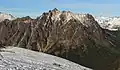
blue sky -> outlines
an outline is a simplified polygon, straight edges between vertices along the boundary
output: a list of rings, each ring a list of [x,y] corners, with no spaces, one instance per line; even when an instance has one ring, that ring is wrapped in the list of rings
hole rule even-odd
[[[10,13],[11,14],[15,16],[21,17],[22,16],[26,16],[28,15],[32,17],[40,16],[43,12],[45,12],[54,8],[57,8],[62,11],[63,10],[67,10],[71,11],[75,13],[88,13],[99,16],[99,15],[110,16],[120,16],[120,0],[1,0],[0,3],[0,12]]]

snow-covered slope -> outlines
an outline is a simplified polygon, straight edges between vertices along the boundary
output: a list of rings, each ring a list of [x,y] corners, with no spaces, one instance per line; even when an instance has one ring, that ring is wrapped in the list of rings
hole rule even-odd
[[[0,22],[6,19],[12,20],[16,18],[10,14],[8,14],[0,12]]]
[[[26,49],[14,47],[14,48],[1,49],[3,50],[0,53],[1,54],[0,59],[0,70],[93,70],[88,68],[87,68],[74,63],[64,59],[54,56],[38,52],[31,51]]]
[[[102,28],[112,30],[118,30],[119,27],[120,29],[120,17],[105,17],[101,16],[99,17],[95,17],[96,21],[98,21],[98,22]]]

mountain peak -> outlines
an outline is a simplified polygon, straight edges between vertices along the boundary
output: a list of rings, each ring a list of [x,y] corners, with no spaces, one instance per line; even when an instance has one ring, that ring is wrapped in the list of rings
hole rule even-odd
[[[87,25],[91,25],[87,23],[85,24],[84,23],[84,22],[88,20],[90,20],[94,21],[94,17],[90,14],[79,14],[73,13],[70,11],[60,11],[56,8],[53,8],[55,9],[48,11],[50,12],[42,13],[45,15],[41,15],[49,18],[50,18],[56,22],[56,21],[61,20],[66,22],[66,23],[70,20],[74,19],[79,21],[80,22],[84,24],[83,25],[89,26]]]
[[[51,11],[60,11],[56,8],[55,8]]]

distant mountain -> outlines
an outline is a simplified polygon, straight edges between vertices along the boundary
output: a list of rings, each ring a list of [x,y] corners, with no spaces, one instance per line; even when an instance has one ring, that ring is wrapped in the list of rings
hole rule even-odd
[[[111,30],[115,30],[113,31],[120,29],[120,17],[107,17],[102,16],[98,17],[95,17],[96,21],[98,21],[98,22],[102,28]]]
[[[91,14],[75,14],[69,11],[59,11],[59,10],[55,8],[55,9],[47,11],[49,12],[44,12],[41,16],[35,19],[31,19],[29,16],[21,18],[17,18],[17,19],[11,21],[9,20],[5,20],[0,23],[0,45],[3,46],[15,46],[30,49],[35,51],[47,53],[64,58],[80,64],[87,67],[91,68],[95,70],[118,70],[120,65],[118,64],[120,64],[119,59],[120,61],[120,52],[119,45],[116,44],[116,38],[114,38],[114,33],[111,32],[111,31],[103,29],[94,18]]]
[[[8,14],[0,12],[0,22],[6,19],[12,20],[16,18],[10,14]]]

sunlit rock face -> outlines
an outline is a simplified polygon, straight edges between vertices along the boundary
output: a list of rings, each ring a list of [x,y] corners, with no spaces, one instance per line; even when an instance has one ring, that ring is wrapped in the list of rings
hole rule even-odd
[[[93,69],[98,70],[113,70],[118,67],[119,61],[118,63],[120,53],[116,47],[120,47],[115,45],[111,39],[111,34],[110,32],[103,29],[100,26],[95,20],[92,15],[88,14],[75,14],[69,11],[59,11],[59,10],[55,8],[56,9],[51,10],[48,12],[43,13],[41,16],[35,19],[31,19],[29,16],[21,18],[16,19],[12,21],[6,20],[0,23],[0,40],[1,46],[16,46],[25,48],[33,50],[47,53],[61,57],[65,58],[80,64]]]

